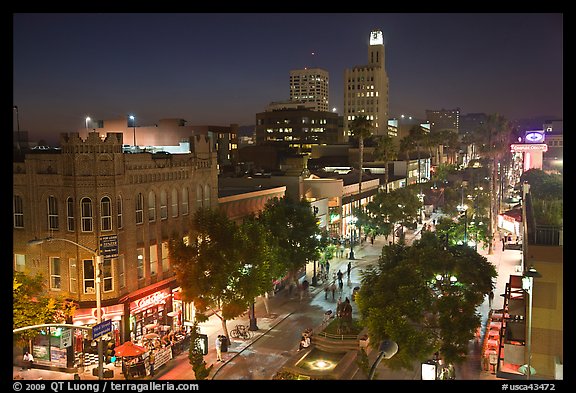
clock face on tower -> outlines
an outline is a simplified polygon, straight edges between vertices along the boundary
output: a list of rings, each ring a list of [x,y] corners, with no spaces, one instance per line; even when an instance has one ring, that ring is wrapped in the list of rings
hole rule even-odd
[[[383,35],[381,31],[377,30],[378,31],[372,31],[370,35],[370,45],[383,45]]]
[[[525,137],[525,143],[539,143],[543,142],[544,138],[544,136],[543,132],[531,131],[530,132],[526,132]]]

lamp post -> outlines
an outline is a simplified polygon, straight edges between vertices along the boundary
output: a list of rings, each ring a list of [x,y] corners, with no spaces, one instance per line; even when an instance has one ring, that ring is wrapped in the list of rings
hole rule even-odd
[[[350,250],[349,259],[352,260],[356,259],[355,258],[353,247],[354,246],[355,228],[352,232],[351,230]],[[357,218],[353,216],[352,215],[349,222],[353,225],[355,225],[357,221]]]
[[[101,302],[100,277],[100,267],[102,263],[102,257],[98,252],[98,250],[94,250],[85,246],[68,239],[47,237],[48,238],[29,240],[28,245],[38,245],[45,242],[62,241],[70,243],[78,247],[91,253],[94,257],[95,287],[96,297],[97,319],[98,324],[102,323]],[[101,381],[103,377],[103,354],[102,339],[101,336],[98,340],[98,377]]]
[[[129,118],[132,122],[133,128],[133,144],[135,148],[136,146],[136,132],[135,117],[134,115],[130,115]]]
[[[533,284],[534,278],[538,278],[543,276],[532,266],[524,273],[522,279],[522,287],[526,292],[529,301],[528,306],[528,318],[527,339],[527,343],[526,347],[527,351],[527,359],[526,376],[529,381],[532,372],[531,363],[531,354],[532,316],[532,302]]]

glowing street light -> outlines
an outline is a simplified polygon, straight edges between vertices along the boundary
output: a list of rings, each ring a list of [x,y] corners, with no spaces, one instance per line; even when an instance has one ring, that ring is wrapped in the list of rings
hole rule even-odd
[[[130,115],[129,118],[132,122],[133,128],[133,146],[136,147],[136,128],[135,117],[134,115]]]
[[[91,120],[91,119],[88,115],[85,119],[85,125],[87,130],[89,127],[89,123]]]
[[[101,294],[100,283],[100,269],[103,259],[101,255],[99,255],[98,250],[94,250],[69,239],[48,237],[41,239],[36,239],[28,241],[28,245],[38,245],[45,242],[62,241],[70,243],[82,249],[91,253],[94,257],[95,286],[96,298],[97,318],[97,322],[99,325],[102,321]],[[98,378],[103,379],[103,355],[102,338],[100,337],[98,341]]]

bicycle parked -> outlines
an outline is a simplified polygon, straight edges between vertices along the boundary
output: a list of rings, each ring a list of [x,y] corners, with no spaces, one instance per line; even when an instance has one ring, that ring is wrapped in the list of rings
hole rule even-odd
[[[230,331],[231,338],[249,339],[252,337],[253,333],[249,330],[249,326],[247,325],[237,325],[234,329]]]

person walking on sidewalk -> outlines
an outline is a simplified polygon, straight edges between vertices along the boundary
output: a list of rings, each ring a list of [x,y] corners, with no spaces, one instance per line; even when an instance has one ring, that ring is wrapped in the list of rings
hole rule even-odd
[[[351,266],[351,261],[349,261],[347,267],[347,276],[348,280],[350,280]]]
[[[326,260],[326,277],[329,277],[330,264],[328,260]]]
[[[223,362],[222,358],[222,354],[221,350],[222,346],[222,336],[220,335],[218,335],[215,342],[215,345],[217,357],[217,361]]]
[[[335,296],[336,286],[335,281],[333,281],[330,287],[330,289],[332,293],[332,300],[335,300]]]

